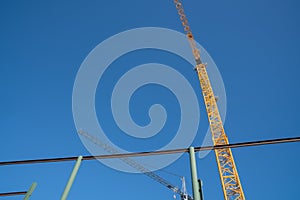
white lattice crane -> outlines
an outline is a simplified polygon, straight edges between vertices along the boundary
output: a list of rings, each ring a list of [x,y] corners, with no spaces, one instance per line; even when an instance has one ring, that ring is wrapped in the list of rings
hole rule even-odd
[[[136,161],[128,157],[122,157],[124,158],[120,158],[123,162],[137,170],[150,178],[163,185],[174,192],[174,193],[179,195],[181,198],[181,200],[194,200],[191,196],[187,194],[184,177],[181,178],[182,182],[182,188],[180,191],[179,187],[175,186],[169,182],[152,171],[148,169]],[[107,152],[113,154],[118,154],[121,152],[119,152],[114,148],[113,147],[106,144],[94,136],[85,131],[81,130],[77,133],[83,136],[93,143],[100,147]]]

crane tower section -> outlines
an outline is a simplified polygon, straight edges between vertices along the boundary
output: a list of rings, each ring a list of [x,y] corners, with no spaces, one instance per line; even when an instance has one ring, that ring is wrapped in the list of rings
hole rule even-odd
[[[216,101],[206,69],[206,64],[202,63],[199,50],[196,46],[196,44],[183,8],[180,0],[174,0],[174,2],[184,29],[186,35],[191,47],[196,63],[195,69],[197,72],[201,87],[208,118],[212,135],[212,139],[215,146],[220,145],[224,145],[229,144],[227,136],[226,136]],[[223,192],[225,200],[243,200],[245,199],[239,177],[233,157],[232,153],[230,148],[225,148],[223,149],[214,149],[215,153],[216,159],[218,166],[219,174],[221,179]]]

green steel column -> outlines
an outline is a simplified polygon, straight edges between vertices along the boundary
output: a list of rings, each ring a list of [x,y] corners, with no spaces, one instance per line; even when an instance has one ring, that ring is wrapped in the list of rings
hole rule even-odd
[[[191,147],[189,148],[190,162],[191,175],[192,181],[193,195],[193,199],[196,200],[202,200],[200,194],[200,190],[197,176],[197,172],[195,156],[194,147]]]
[[[37,185],[37,183],[35,182],[33,183],[32,184],[26,194],[24,198],[22,199],[25,200],[29,200],[29,199],[31,196]]]
[[[82,160],[82,156],[79,156],[77,159],[76,163],[71,174],[67,184],[63,193],[61,197],[61,200],[66,200],[72,185],[76,176]]]

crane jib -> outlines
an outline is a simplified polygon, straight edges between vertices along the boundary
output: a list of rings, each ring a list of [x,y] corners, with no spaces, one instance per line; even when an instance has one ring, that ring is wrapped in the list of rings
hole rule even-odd
[[[225,132],[216,101],[206,69],[206,64],[202,63],[199,51],[197,47],[190,27],[182,5],[181,0],[174,0],[175,5],[178,13],[186,35],[190,45],[196,64],[195,70],[197,71],[198,76],[207,113],[213,140],[215,146],[218,145],[225,145],[229,144],[228,139]],[[243,200],[245,199],[241,184],[232,153],[230,148],[226,148],[222,149],[214,149],[215,153],[224,196],[225,200]]]

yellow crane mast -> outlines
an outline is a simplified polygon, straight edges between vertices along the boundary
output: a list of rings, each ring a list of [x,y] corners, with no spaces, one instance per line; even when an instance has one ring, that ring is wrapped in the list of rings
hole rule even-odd
[[[199,50],[196,46],[194,38],[189,25],[180,0],[174,0],[175,5],[181,20],[186,35],[190,44],[196,63],[195,69],[197,72],[200,83],[208,117],[210,128],[212,134],[212,138],[214,145],[224,145],[229,144],[228,139],[225,133],[221,118],[219,113],[217,104],[206,69],[206,64],[202,63]],[[241,184],[232,153],[230,148],[226,148],[222,149],[214,149],[218,166],[219,174],[221,179],[223,192],[225,200],[243,200],[245,199]]]

